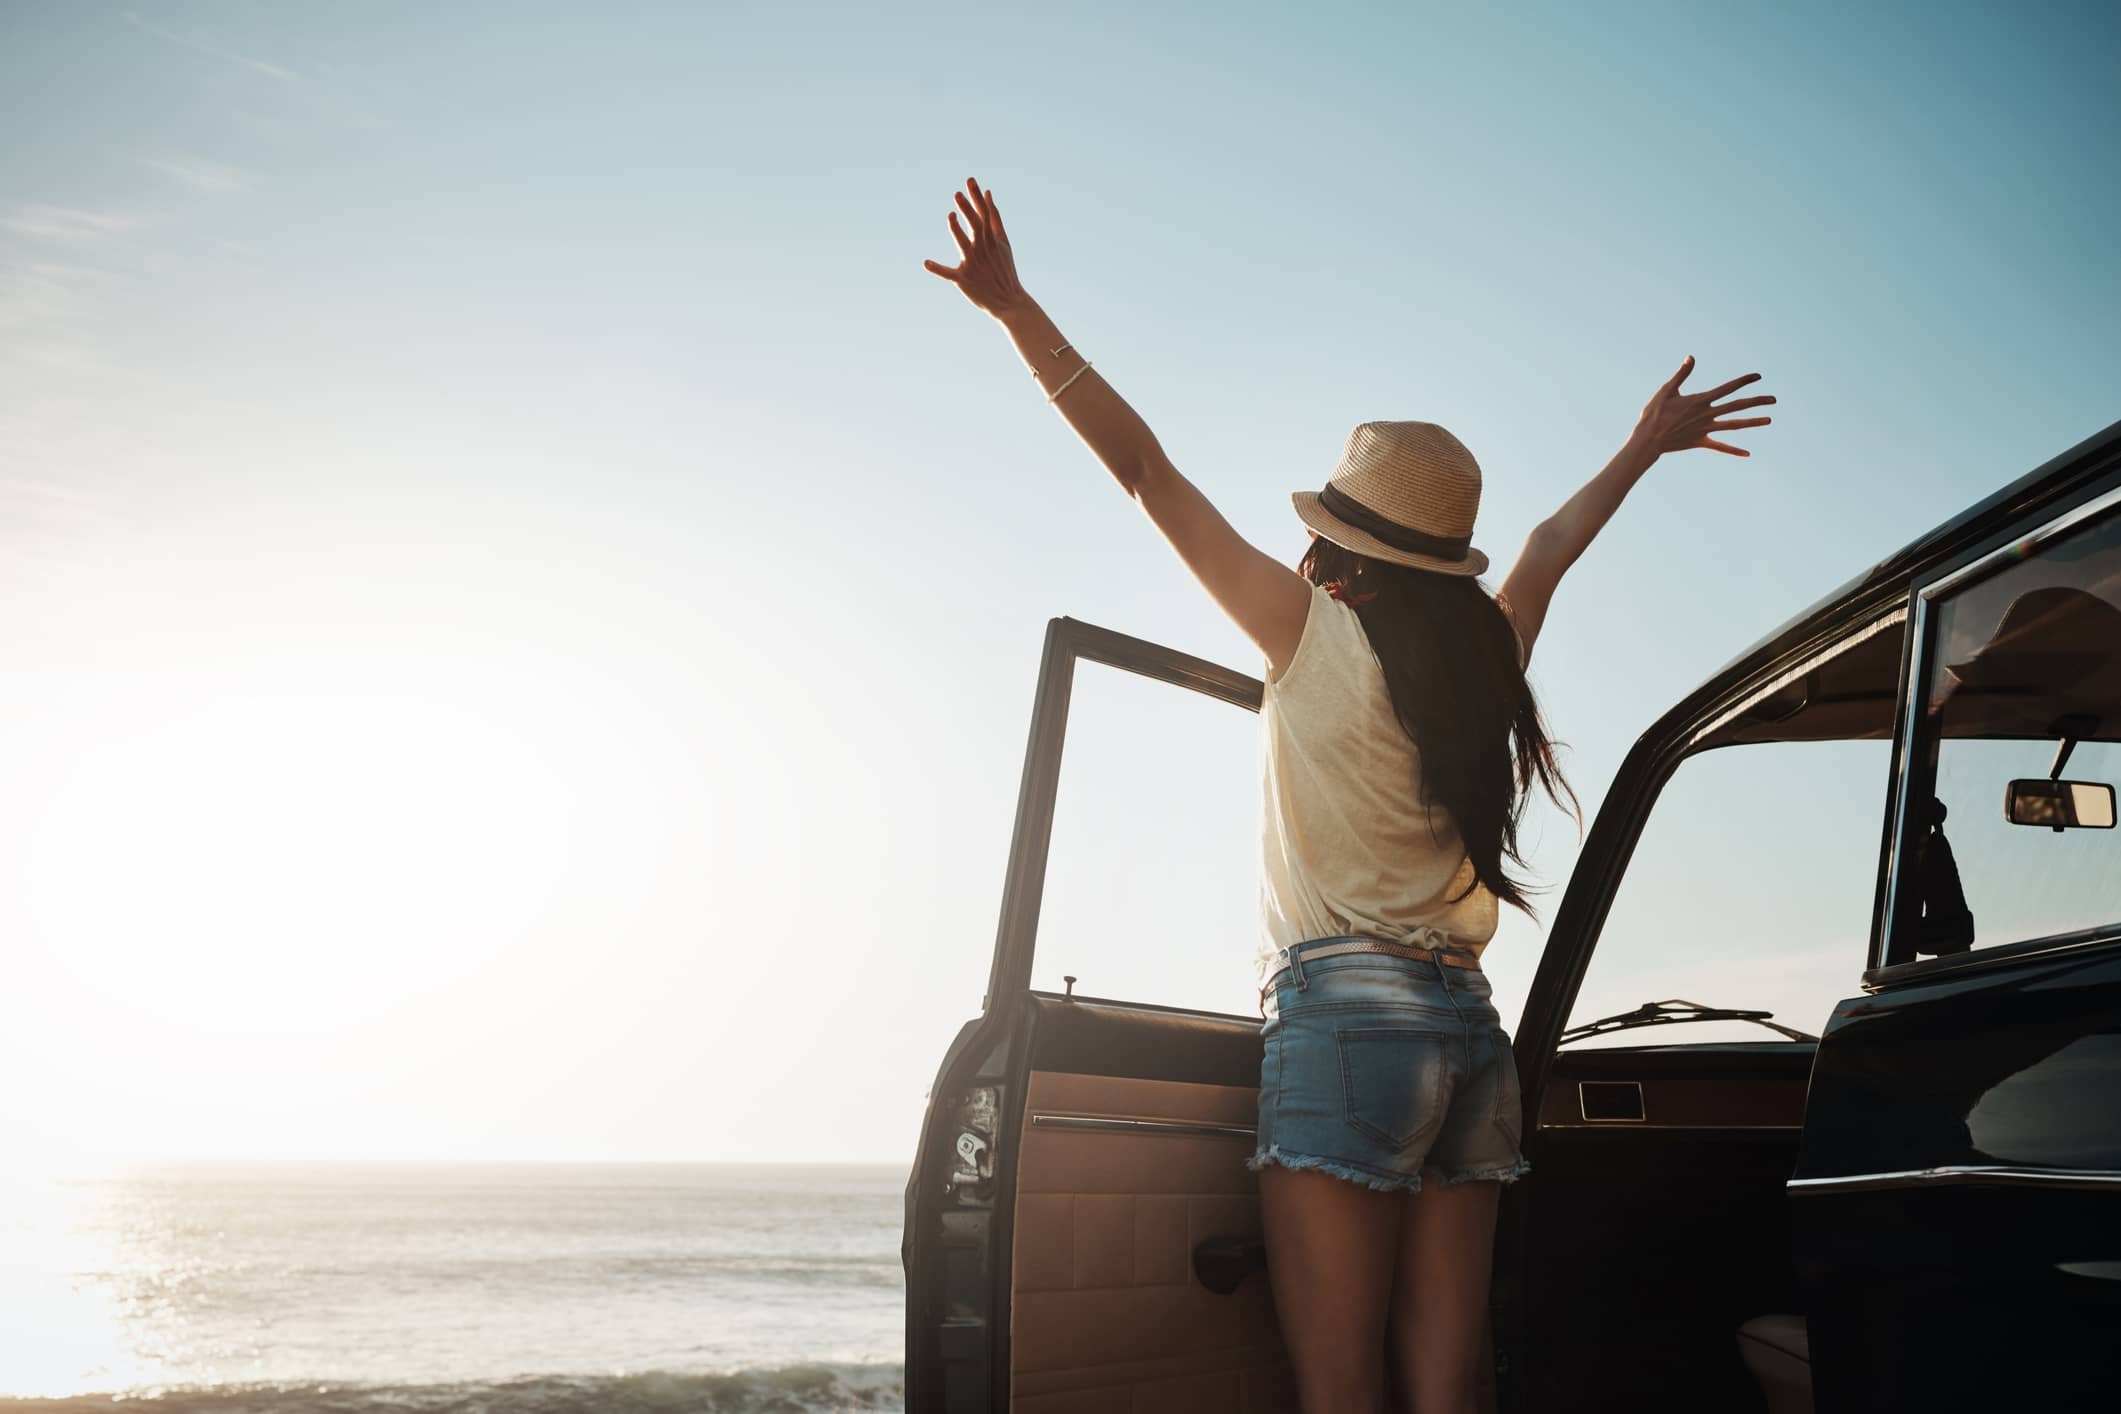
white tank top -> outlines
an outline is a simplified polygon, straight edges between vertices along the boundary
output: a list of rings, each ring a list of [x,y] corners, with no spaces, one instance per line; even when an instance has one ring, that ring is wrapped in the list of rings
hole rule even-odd
[[[1421,804],[1418,752],[1394,713],[1384,675],[1355,610],[1314,584],[1300,644],[1280,677],[1267,679],[1260,716],[1263,789],[1262,813],[1261,938],[1254,962],[1262,978],[1273,968],[1275,951],[1310,939],[1356,933],[1422,947],[1449,941],[1478,955],[1496,931],[1498,907],[1494,894],[1479,884],[1449,812]]]

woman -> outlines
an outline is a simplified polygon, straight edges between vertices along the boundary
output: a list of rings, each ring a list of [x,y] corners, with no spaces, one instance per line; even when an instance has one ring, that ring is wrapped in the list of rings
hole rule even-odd
[[[1535,530],[1494,598],[1476,580],[1488,561],[1469,541],[1480,492],[1479,466],[1450,433],[1427,422],[1369,422],[1355,428],[1323,489],[1293,497],[1314,539],[1294,572],[1246,543],[1167,458],[1150,430],[1023,291],[995,197],[969,180],[948,220],[961,262],[923,264],[1001,322],[1048,397],[1264,657],[1262,941],[1258,955],[1264,1038],[1256,1170],[1275,1306],[1306,1414],[1374,1414],[1391,1383],[1402,1406],[1427,1414],[1475,1407],[1499,1186],[1523,1174],[1516,1067],[1478,958],[1495,929],[1499,901],[1527,909],[1516,830],[1532,784],[1567,795],[1524,670],[1559,580],[1659,455],[1696,446],[1747,456],[1709,434],[1769,423],[1730,415],[1775,400],[1762,396],[1718,403],[1758,374],[1697,394],[1681,392],[1692,357],[1652,396],[1629,440],[1604,469]]]

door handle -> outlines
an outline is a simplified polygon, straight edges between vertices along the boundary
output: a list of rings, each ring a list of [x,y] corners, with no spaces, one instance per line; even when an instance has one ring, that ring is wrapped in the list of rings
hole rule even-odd
[[[1202,1239],[1193,1249],[1193,1270],[1202,1285],[1215,1294],[1231,1295],[1249,1274],[1266,1269],[1267,1262],[1264,1238],[1257,1235],[1217,1235]]]

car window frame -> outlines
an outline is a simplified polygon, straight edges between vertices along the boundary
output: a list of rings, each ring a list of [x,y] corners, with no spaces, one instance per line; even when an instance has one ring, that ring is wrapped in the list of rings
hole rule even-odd
[[[1004,879],[1004,890],[981,1015],[993,1016],[1018,997],[1032,992],[1031,982],[1077,661],[1095,662],[1222,701],[1257,714],[1263,702],[1263,681],[1215,662],[1063,615],[1048,621]],[[1208,1016],[1198,1008],[1169,1008]]]
[[[1801,643],[1767,661],[1709,700],[1696,702],[1684,717],[1667,719],[1642,737],[1615,777],[1613,792],[1597,813],[1530,991],[1518,1034],[1527,1054],[1520,1059],[1529,1082],[1543,1085],[1585,977],[1596,956],[1613,902],[1623,887],[1636,850],[1669,782],[1686,761],[1703,752],[1728,748],[1701,743],[1739,715],[1799,678],[1882,633],[1898,630],[1903,636],[1902,659],[1905,667],[1909,602],[1903,593],[1881,602],[1873,597],[1842,604],[1816,624]],[[1885,892],[1883,843],[1893,827],[1893,795],[1901,739],[1897,707],[1887,771],[1879,780],[1877,881],[1861,952],[1852,943],[1850,985],[1855,992],[1874,948]],[[1571,926],[1567,917],[1579,897],[1586,900],[1590,915]],[[1620,835],[1602,848],[1598,837],[1610,828]],[[1564,978],[1549,978],[1550,968],[1568,968]]]
[[[1912,896],[1905,893],[1914,847],[1914,821],[1908,807],[1918,775],[1934,773],[1935,765],[1922,765],[1934,744],[1916,737],[1924,728],[1924,702],[1936,652],[1938,610],[1951,596],[2026,560],[2076,531],[2121,512],[2121,485],[2112,485],[2048,516],[2027,533],[2011,535],[1943,568],[1913,588],[1911,628],[1907,635],[1895,740],[1893,800],[1874,946],[1863,980],[1867,992],[1921,981],[1941,973],[1956,973],[2012,963],[2027,957],[2121,942],[2121,920],[2069,932],[2009,942],[1938,957],[1916,956],[1910,943],[1905,960],[1895,961],[1896,940],[1907,933]]]

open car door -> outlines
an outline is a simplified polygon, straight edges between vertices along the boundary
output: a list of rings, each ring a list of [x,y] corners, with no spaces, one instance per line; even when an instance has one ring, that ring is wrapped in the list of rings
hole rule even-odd
[[[984,1010],[951,1042],[934,1083],[908,1188],[902,1254],[907,1278],[907,1408],[932,1414],[1089,1414],[1115,1410],[1292,1412],[1297,1406],[1262,1265],[1256,1182],[1243,1163],[1253,1148],[1261,1044],[1259,1016],[1174,1005],[1160,999],[1095,996],[1033,983],[1063,755],[1080,663],[1100,664],[1157,684],[1149,713],[1217,714],[1220,789],[1255,790],[1246,754],[1263,687],[1255,677],[1064,617],[1048,625]],[[1212,975],[1235,1007],[1249,978],[1251,934],[1211,927],[1214,958],[1187,975]],[[1123,880],[1096,882],[1113,906],[1095,926],[1141,956],[1174,947],[1171,930],[1140,937]],[[1158,888],[1167,853],[1189,847],[1178,838],[1138,849],[1142,888]],[[1232,871],[1239,917],[1251,902],[1248,873]],[[1049,943],[1064,964],[1063,939]]]

